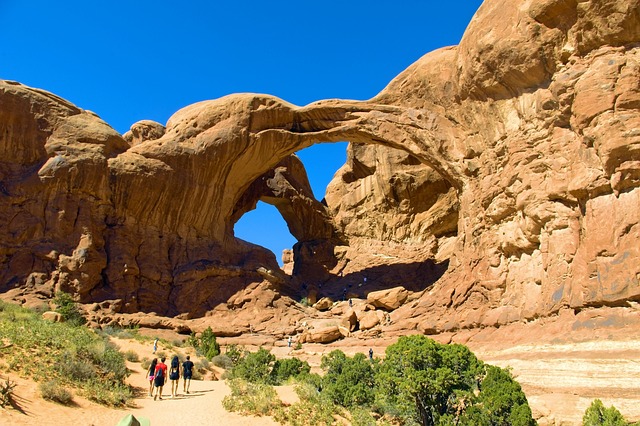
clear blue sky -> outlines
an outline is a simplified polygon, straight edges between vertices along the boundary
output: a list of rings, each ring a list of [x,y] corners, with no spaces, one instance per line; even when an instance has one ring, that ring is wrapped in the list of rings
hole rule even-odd
[[[300,106],[326,98],[367,99],[376,95],[398,74],[424,54],[440,47],[457,44],[481,0],[446,2],[431,0],[253,1],[183,1],[179,2],[136,0],[88,1],[46,1],[0,0],[0,78],[19,81],[27,85],[45,89],[99,115],[119,132],[124,133],[136,120],[151,119],[163,123],[178,109],[195,102],[239,92],[268,93]],[[270,248],[280,262],[282,249],[292,247],[295,242],[275,208],[261,203],[257,210],[246,214],[235,227],[237,237]],[[345,161],[346,143],[318,145],[298,152],[308,172],[316,197],[322,200],[327,185],[336,171]]]

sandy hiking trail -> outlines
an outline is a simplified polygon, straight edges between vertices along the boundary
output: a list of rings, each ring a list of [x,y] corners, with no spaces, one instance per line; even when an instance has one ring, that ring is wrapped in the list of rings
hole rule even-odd
[[[189,394],[184,394],[182,378],[179,383],[179,390],[177,398],[171,398],[171,386],[170,381],[163,387],[163,400],[155,400],[148,396],[149,383],[140,362],[127,362],[128,368],[132,371],[127,381],[141,392],[132,403],[133,407],[115,408],[101,406],[76,395],[72,406],[66,406],[43,400],[38,389],[38,384],[31,380],[26,380],[13,375],[9,376],[17,385],[14,391],[16,408],[0,409],[0,425],[33,426],[65,425],[100,426],[114,426],[128,414],[149,418],[151,426],[202,426],[221,425],[238,426],[242,425],[263,426],[280,425],[270,417],[243,416],[226,411],[222,405],[223,397],[230,394],[230,389],[223,380],[192,380]],[[140,358],[153,356],[150,350],[151,343],[143,344],[136,341],[113,339],[123,352],[134,350]],[[277,388],[278,393],[284,401],[294,402],[296,398],[294,389],[290,385]],[[175,351],[160,348],[158,352],[164,352],[171,357]],[[185,348],[175,348],[179,353],[185,353]],[[7,376],[3,371],[0,375],[3,381]],[[192,360],[196,361],[192,352]]]

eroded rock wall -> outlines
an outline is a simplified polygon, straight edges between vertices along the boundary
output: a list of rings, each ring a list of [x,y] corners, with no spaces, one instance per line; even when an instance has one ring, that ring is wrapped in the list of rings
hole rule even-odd
[[[137,123],[124,139],[97,117],[43,91],[4,82],[0,85],[2,228],[2,290],[28,289],[49,294],[56,288],[73,291],[83,301],[117,300],[117,311],[154,311],[165,315],[200,316],[217,309],[241,309],[246,305],[243,291],[266,279],[274,296],[260,303],[265,309],[278,305],[278,292],[304,282],[328,283],[340,295],[365,278],[391,288],[403,283],[416,293],[385,322],[387,332],[414,330],[431,333],[502,324],[552,315],[561,310],[623,304],[640,298],[638,240],[640,236],[640,16],[638,0],[575,1],[571,0],[487,0],[476,14],[459,46],[444,48],[424,56],[395,79],[376,97],[366,102],[326,100],[300,108],[267,95],[241,94],[195,104],[178,111],[165,126],[150,122]],[[279,205],[299,239],[292,280],[278,273],[274,254],[233,237],[233,223],[262,196]],[[282,169],[284,159],[313,143],[350,140],[349,159],[330,186],[325,207],[309,196],[294,163]]]
[[[638,237],[640,120],[638,113],[640,75],[638,71],[639,2],[494,2],[484,2],[454,55],[451,49],[425,56],[391,84],[379,100],[396,103],[430,98],[447,107],[447,116],[468,130],[468,137],[455,141],[452,160],[464,170],[463,187],[459,192],[460,216],[457,247],[451,258],[449,274],[418,302],[396,313],[398,323],[416,318],[418,330],[430,332],[496,325],[554,314],[564,308],[582,309],[589,306],[620,305],[640,297]],[[438,81],[430,69],[434,59],[444,56],[457,65],[457,74],[445,74],[448,81]],[[411,93],[404,88],[416,86],[441,96]],[[453,98],[442,91],[451,86]],[[418,84],[423,77],[428,83]]]

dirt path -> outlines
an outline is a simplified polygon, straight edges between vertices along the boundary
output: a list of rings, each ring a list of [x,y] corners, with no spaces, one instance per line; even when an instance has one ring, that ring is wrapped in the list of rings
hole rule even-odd
[[[139,363],[127,363],[132,373],[128,380],[130,384],[144,391],[141,397],[134,400],[134,408],[116,409],[100,406],[78,396],[73,397],[75,404],[69,407],[46,401],[41,398],[36,383],[13,376],[10,379],[18,384],[14,392],[18,408],[0,409],[0,425],[30,426],[34,425],[45,426],[73,425],[94,426],[114,426],[127,414],[149,418],[151,426],[170,426],[187,425],[191,426],[230,425],[274,426],[279,424],[269,417],[248,417],[228,412],[222,407],[222,399],[231,392],[224,381],[192,380],[189,395],[182,393],[182,381],[180,381],[179,394],[175,399],[170,398],[171,389],[169,381],[163,390],[163,399],[155,401],[148,396],[148,383],[145,372]],[[123,351],[132,350],[139,354],[140,359],[151,356],[147,345],[142,345],[137,341],[116,341]],[[295,400],[293,388],[289,387],[281,387],[278,391],[284,400]],[[1,375],[3,380],[7,376]]]
[[[25,381],[21,381],[17,389],[18,401],[24,411],[24,414],[14,409],[0,410],[0,425],[29,426],[33,425],[50,426],[58,426],[62,424],[75,425],[114,426],[127,414],[149,418],[152,426],[171,426],[184,425],[195,426],[216,424],[233,426],[237,425],[270,426],[280,424],[268,417],[246,417],[227,412],[222,406],[222,398],[229,393],[229,389],[223,381],[193,381],[189,395],[180,395],[175,399],[170,399],[170,393],[165,388],[163,401],[147,397],[135,400],[136,408],[130,409],[110,409],[83,401],[78,401],[76,406],[69,408],[45,401],[38,397],[34,398],[35,386],[29,384]]]
[[[539,342],[533,345],[526,342],[503,344],[470,342],[470,346],[478,357],[491,364],[512,368],[512,372],[522,386],[540,425],[580,425],[585,410],[594,398],[601,398],[606,406],[615,405],[629,421],[640,421],[640,338],[626,339],[602,339],[577,342]],[[114,426],[127,414],[149,418],[152,426],[240,425],[262,426],[279,424],[269,417],[245,417],[223,410],[222,399],[230,392],[224,381],[192,381],[190,395],[181,394],[175,399],[169,398],[170,386],[165,387],[162,402],[148,397],[148,383],[140,362],[127,364],[132,373],[127,382],[141,390],[141,397],[134,400],[134,408],[118,409],[103,407],[76,396],[74,406],[68,407],[42,400],[35,382],[10,376],[18,384],[15,391],[21,412],[15,409],[0,409],[0,425],[73,425]],[[279,358],[293,355],[309,361],[314,370],[319,370],[321,356],[335,349],[340,349],[350,355],[367,352],[371,346],[377,356],[383,356],[385,347],[394,341],[380,339],[361,341],[346,339],[331,345],[305,344],[303,349],[292,353],[283,341],[270,349]],[[141,358],[152,356],[149,343],[143,344],[133,340],[115,340],[124,352],[132,350]],[[280,387],[278,391],[281,399],[290,403],[296,400],[292,387]],[[168,356],[175,350],[185,353],[186,349],[169,349],[160,347]],[[0,379],[7,377],[0,371]]]

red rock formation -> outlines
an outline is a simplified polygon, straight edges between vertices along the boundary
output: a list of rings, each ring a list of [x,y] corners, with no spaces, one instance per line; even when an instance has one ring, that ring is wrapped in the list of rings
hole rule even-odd
[[[430,52],[402,73],[381,93],[370,101],[323,101],[299,108],[270,96],[243,94],[195,104],[176,112],[163,130],[156,124],[135,125],[126,141],[97,117],[48,93],[7,82],[0,83],[0,192],[1,289],[15,296],[68,290],[86,302],[112,300],[120,312],[143,311],[185,317],[226,314],[253,304],[266,310],[249,325],[276,323],[279,331],[294,327],[302,313],[279,323],[272,309],[288,309],[293,305],[280,294],[300,296],[301,284],[316,284],[314,293],[338,298],[401,285],[412,292],[403,306],[392,312],[388,333],[415,330],[430,333],[504,324],[552,315],[563,309],[618,305],[640,298],[640,132],[640,11],[638,0],[579,2],[571,0],[485,0],[458,46]],[[273,253],[233,238],[234,222],[261,197],[277,205],[300,241],[294,249],[294,279],[279,274]],[[314,142],[352,141],[348,161],[331,185],[325,208],[310,196],[297,164],[281,162]]]

